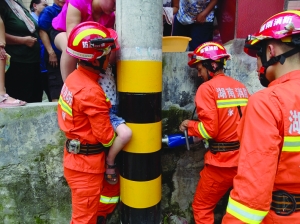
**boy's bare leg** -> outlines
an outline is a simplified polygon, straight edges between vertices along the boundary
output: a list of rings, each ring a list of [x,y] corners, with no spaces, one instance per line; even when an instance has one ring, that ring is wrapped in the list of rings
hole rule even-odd
[[[61,74],[64,82],[68,75],[76,69],[77,59],[71,56],[66,52],[67,44],[67,37],[66,32],[61,32],[56,36],[54,41],[57,48],[62,51],[62,53],[60,61],[60,64]]]
[[[115,159],[117,155],[129,141],[131,139],[132,133],[131,129],[125,124],[120,124],[116,129],[117,136],[114,141],[114,142],[110,149],[106,158],[106,164],[111,166],[115,164]],[[115,174],[115,169],[113,168],[109,169],[108,167],[106,170],[106,174]],[[116,180],[112,180],[112,182],[116,182]]]

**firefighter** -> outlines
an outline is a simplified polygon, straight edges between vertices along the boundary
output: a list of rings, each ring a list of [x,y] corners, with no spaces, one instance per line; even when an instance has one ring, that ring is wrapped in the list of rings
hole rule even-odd
[[[238,81],[224,74],[224,66],[226,62],[230,57],[225,48],[221,44],[213,42],[206,42],[196,48],[194,52],[189,54],[190,61],[187,63],[191,67],[198,69],[198,76],[202,78],[204,82],[197,90],[195,98],[196,109],[199,120],[184,120],[178,128],[182,131],[188,130],[188,136],[194,136],[197,138],[205,140],[208,144],[208,150],[205,154],[205,164],[203,169],[200,173],[200,180],[197,187],[192,205],[195,222],[198,224],[202,223],[209,224],[214,224],[214,209],[219,201],[223,196],[233,185],[233,179],[237,172],[238,157],[239,151],[239,142],[236,133],[237,125],[248,101],[249,94],[245,86]]]
[[[247,108],[238,128],[238,135],[241,143],[238,173],[234,180],[234,187],[230,194],[226,215],[224,216],[223,223],[229,224],[244,223],[274,223],[279,224],[300,223],[300,102],[300,11],[284,11],[272,16],[263,23],[260,30],[246,39],[245,52],[252,57],[257,57],[257,69],[261,84],[266,88],[251,96]]]
[[[64,175],[71,190],[72,198],[72,213],[71,224],[77,224],[81,223],[90,224],[100,224],[105,223],[105,218],[108,213],[112,212],[119,198],[119,184],[111,185],[105,182],[104,176],[105,168],[105,153],[113,143],[116,135],[110,122],[109,113],[111,103],[98,83],[99,75],[107,67],[111,51],[118,49],[117,40],[117,34],[112,29],[108,29],[96,22],[85,22],[76,26],[72,31],[68,40],[67,53],[76,58],[79,59],[78,68],[67,77],[62,89],[58,104],[58,111],[57,111],[59,127],[64,132],[67,139],[64,150],[63,164],[64,168]]]

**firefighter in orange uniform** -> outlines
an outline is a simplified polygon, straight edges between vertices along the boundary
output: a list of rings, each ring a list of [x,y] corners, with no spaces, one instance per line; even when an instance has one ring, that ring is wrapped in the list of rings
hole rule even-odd
[[[69,35],[67,51],[71,56],[79,59],[78,68],[68,76],[62,89],[58,104],[58,120],[59,126],[65,134],[67,139],[64,151],[63,166],[64,164],[64,175],[71,190],[72,198],[72,217],[71,224],[100,224],[105,223],[105,216],[115,208],[119,195],[119,184],[111,185],[105,182],[104,176],[105,168],[105,152],[112,144],[116,135],[110,122],[109,111],[111,105],[109,100],[98,83],[99,73],[106,69],[109,59],[110,52],[117,49],[117,35],[114,31],[94,22],[85,22],[76,26]]]
[[[189,54],[190,60],[188,64],[191,67],[195,67],[198,71],[198,76],[202,78],[204,82],[198,89],[196,93],[195,102],[199,121],[187,120],[183,121],[179,128],[182,132],[187,129],[189,136],[194,136],[203,140],[208,143],[208,150],[205,155],[205,165],[203,169],[200,173],[201,177],[196,190],[192,207],[196,224],[204,223],[209,224],[214,224],[214,209],[221,198],[233,185],[233,179],[237,172],[238,157],[239,151],[239,144],[236,132],[237,125],[248,101],[249,94],[245,86],[238,81],[225,75],[223,71],[224,66],[229,57],[225,49],[221,44],[213,42],[207,42],[197,47],[194,52]]]
[[[246,39],[245,52],[252,57],[257,57],[257,68],[262,86],[268,87],[251,96],[247,108],[238,128],[238,135],[241,143],[238,173],[234,180],[234,187],[230,194],[227,210],[222,223],[231,224],[243,223],[292,224],[300,223],[300,90],[300,11],[283,11],[271,17],[263,23],[259,31]]]

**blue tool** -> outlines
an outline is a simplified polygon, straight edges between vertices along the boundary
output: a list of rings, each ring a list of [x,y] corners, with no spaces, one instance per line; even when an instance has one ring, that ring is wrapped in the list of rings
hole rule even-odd
[[[190,148],[189,144],[193,144],[194,143],[193,139],[194,138],[190,136],[189,138],[187,135],[187,131],[185,131],[185,134],[179,133],[181,134],[175,134],[165,135],[163,139],[162,138],[162,142],[168,145],[168,147],[173,148],[179,146],[186,145],[188,150],[190,150]]]

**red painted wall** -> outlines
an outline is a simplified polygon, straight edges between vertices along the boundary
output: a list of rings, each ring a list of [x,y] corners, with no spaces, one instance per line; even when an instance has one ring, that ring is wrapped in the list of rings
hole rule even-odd
[[[235,38],[246,38],[248,34],[252,34],[259,30],[261,24],[267,19],[273,15],[284,10],[284,0],[219,0],[217,14],[218,28],[220,32],[221,37],[223,44]]]
[[[236,0],[219,0],[218,5],[217,14],[218,29],[219,29],[222,42],[225,43],[235,38],[235,32],[236,12]]]
[[[275,14],[284,10],[284,0],[238,0],[237,9],[237,21],[236,38],[246,38],[248,34],[252,34],[258,31],[262,23],[270,17]],[[227,1],[233,1],[231,0],[224,0]]]

